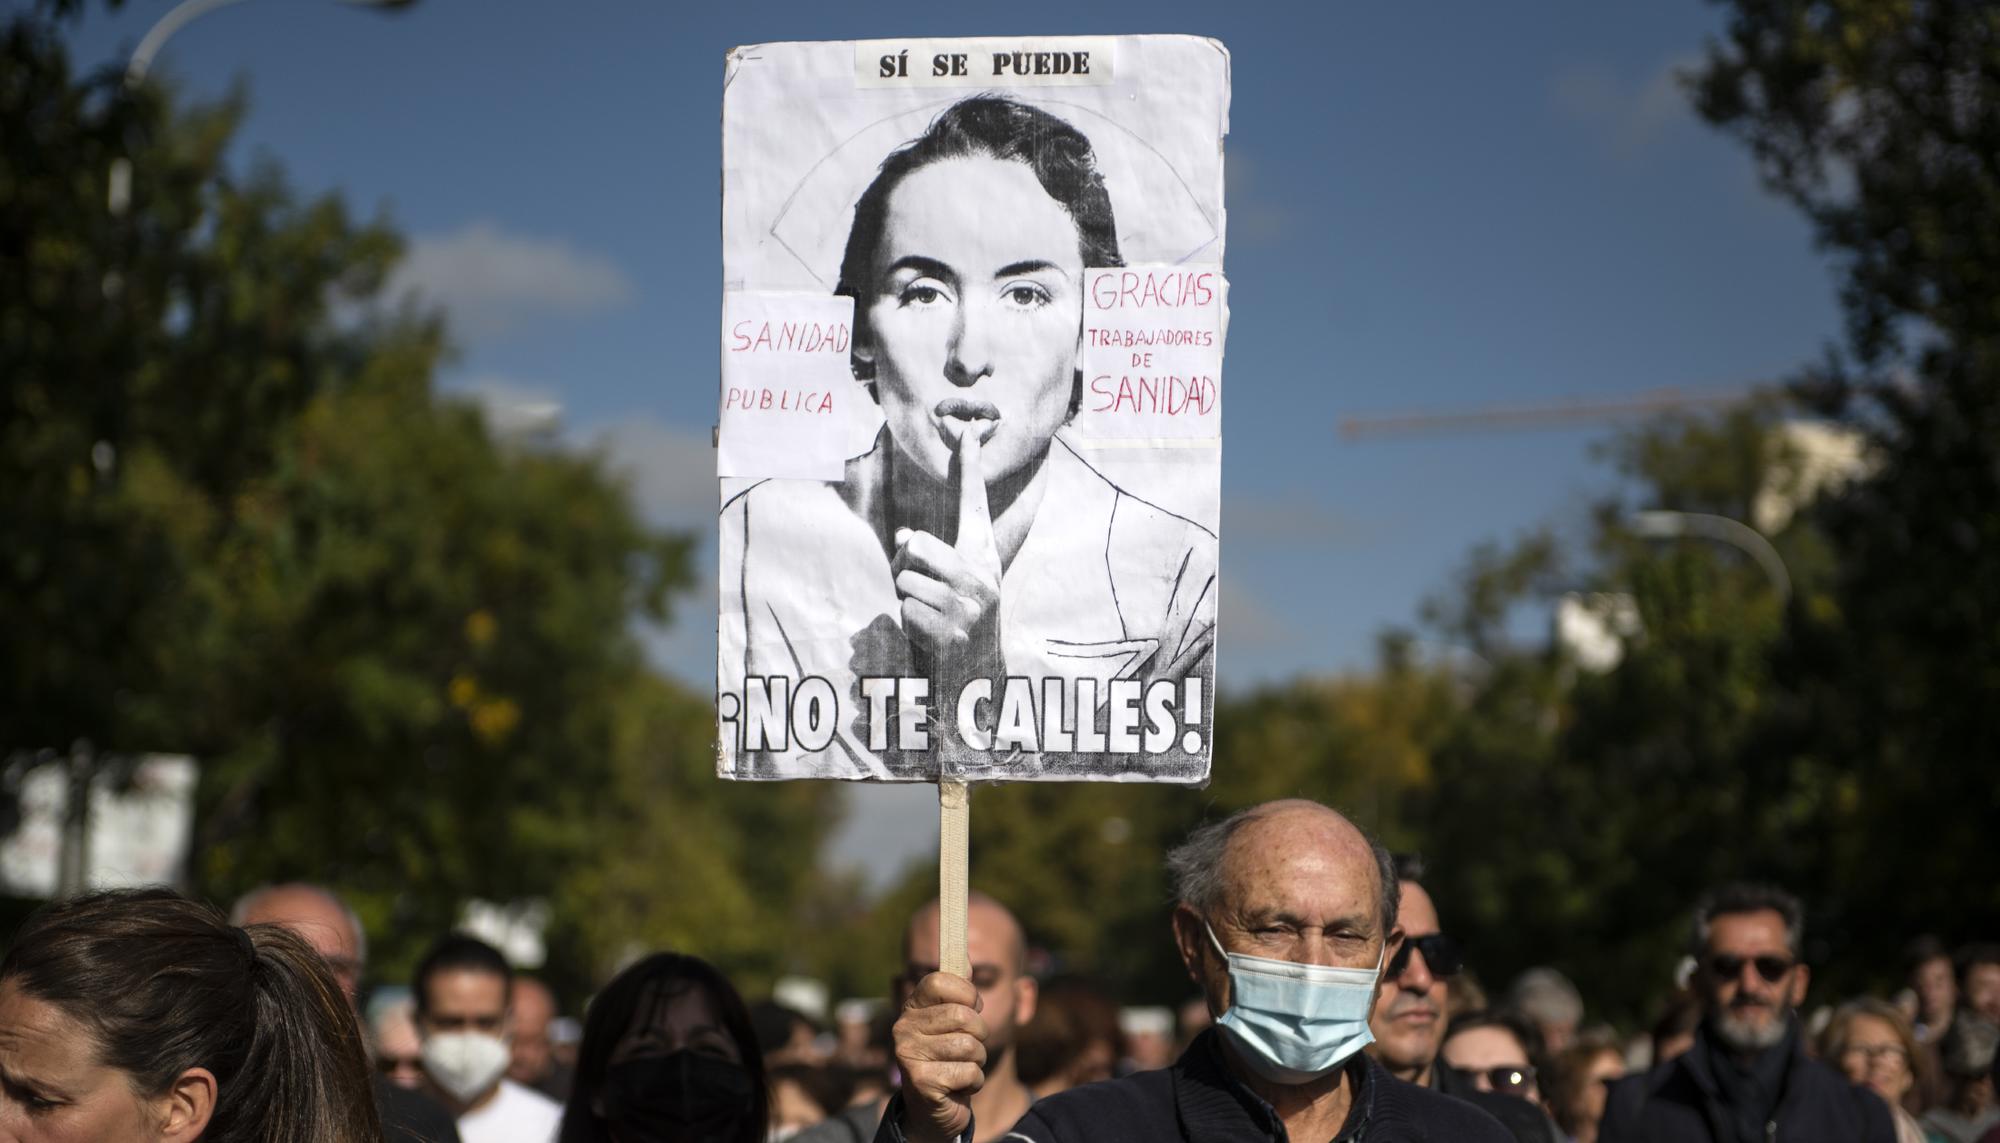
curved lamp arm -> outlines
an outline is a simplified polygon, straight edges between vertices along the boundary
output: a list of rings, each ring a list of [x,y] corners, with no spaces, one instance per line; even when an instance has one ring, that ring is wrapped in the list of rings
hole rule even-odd
[[[1635,512],[1624,523],[1635,535],[1659,539],[1679,538],[1691,535],[1724,543],[1737,548],[1752,557],[1769,577],[1782,603],[1788,602],[1792,591],[1791,578],[1782,558],[1773,545],[1757,530],[1737,520],[1719,515],[1661,510]]]

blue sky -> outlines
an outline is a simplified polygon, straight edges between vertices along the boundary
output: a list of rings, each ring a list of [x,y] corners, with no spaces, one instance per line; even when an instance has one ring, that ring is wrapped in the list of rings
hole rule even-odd
[[[1815,354],[1839,329],[1832,280],[1801,219],[1759,189],[1743,149],[1698,123],[1672,78],[1721,27],[1722,11],[1706,3],[1346,5],[1018,2],[997,13],[952,4],[913,12],[855,3],[666,4],[660,0],[426,0],[393,17],[313,0],[253,0],[208,15],[174,37],[155,69],[199,97],[245,80],[252,100],[241,153],[277,158],[303,191],[339,190],[360,211],[386,213],[414,242],[407,281],[449,310],[461,353],[442,379],[449,389],[560,403],[567,438],[607,450],[628,469],[654,520],[712,533],[719,255],[719,120],[724,51],[761,40],[1183,31],[1220,38],[1232,51],[1225,441],[1220,682],[1235,689],[1296,674],[1366,668],[1382,627],[1407,622],[1474,544],[1547,521],[1575,524],[1612,478],[1588,453],[1607,427],[1348,441],[1335,431],[1342,416],[1621,397],[1664,386],[1695,388],[1770,380]],[[863,797],[836,855],[882,870],[935,835],[911,794]],[[650,644],[661,667],[702,688],[713,685],[713,598],[706,586]],[[118,62],[167,5],[137,2],[113,18],[96,13],[72,38],[80,63]]]

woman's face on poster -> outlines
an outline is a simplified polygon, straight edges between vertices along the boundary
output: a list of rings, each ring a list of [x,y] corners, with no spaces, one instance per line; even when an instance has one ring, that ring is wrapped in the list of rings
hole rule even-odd
[[[981,434],[987,480],[997,482],[1039,459],[1069,412],[1080,346],[1082,263],[1078,232],[1067,211],[1045,192],[1027,164],[987,157],[941,160],[907,175],[889,197],[867,307],[878,396],[898,451],[941,481],[947,479],[959,435],[968,431]]]

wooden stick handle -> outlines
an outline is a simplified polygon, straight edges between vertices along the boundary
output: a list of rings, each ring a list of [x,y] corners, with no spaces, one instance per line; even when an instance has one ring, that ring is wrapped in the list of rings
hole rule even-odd
[[[940,807],[939,897],[940,953],[940,970],[968,979],[971,975],[966,936],[969,882],[969,791],[967,783],[946,778],[939,781]]]

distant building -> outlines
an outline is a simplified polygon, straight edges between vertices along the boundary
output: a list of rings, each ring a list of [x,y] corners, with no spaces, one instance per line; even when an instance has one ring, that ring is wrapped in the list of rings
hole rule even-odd
[[[1783,451],[1788,462],[1774,466],[1772,475],[1753,500],[1751,525],[1768,537],[1778,534],[1790,523],[1797,510],[1823,492],[1832,491],[1872,470],[1875,463],[1860,432],[1825,422],[1794,420],[1777,425],[1773,431],[1773,447]]]
[[[1635,599],[1629,593],[1567,592],[1558,599],[1553,616],[1553,639],[1565,656],[1584,670],[1596,674],[1608,673],[1621,662],[1626,641],[1638,635],[1642,629]]]

